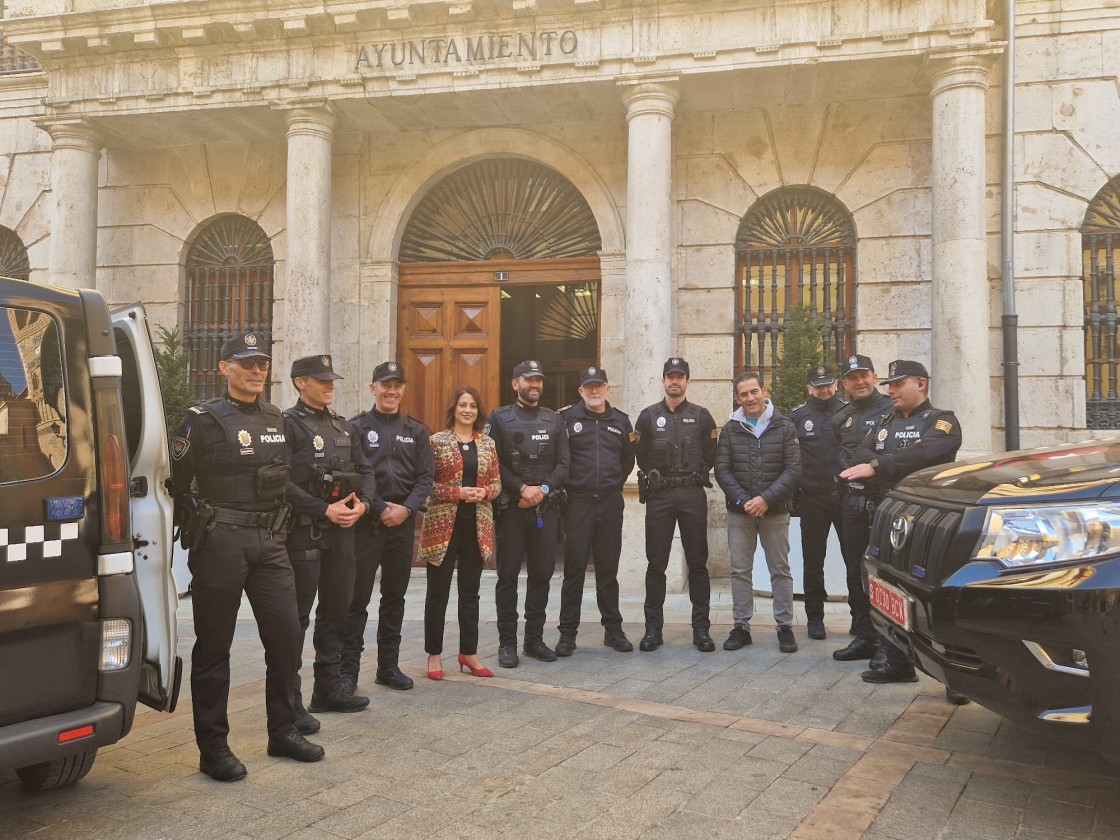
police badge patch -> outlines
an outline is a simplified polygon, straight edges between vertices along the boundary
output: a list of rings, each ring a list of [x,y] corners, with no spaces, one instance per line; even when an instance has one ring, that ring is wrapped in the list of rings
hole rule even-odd
[[[880,442],[887,440],[888,435],[887,429],[883,428],[878,431],[877,438]]]
[[[323,437],[319,435],[315,435],[312,440],[313,448],[317,451],[323,451],[325,444]]]
[[[808,418],[804,423],[804,427],[805,431],[810,432],[813,430],[814,426],[813,421]]]
[[[251,434],[246,430],[243,429],[238,431],[237,436],[238,443],[243,447],[249,447],[252,442]]]
[[[582,430],[582,423],[577,421],[577,422],[573,424],[572,429],[572,433],[579,434]]]
[[[663,417],[659,417],[656,424],[659,429],[663,429],[666,425],[666,419]]]
[[[367,434],[367,440],[370,446],[378,446],[379,436],[377,430],[370,430]]]
[[[173,459],[178,460],[185,456],[190,447],[190,443],[189,439],[175,435],[172,442],[172,453]]]

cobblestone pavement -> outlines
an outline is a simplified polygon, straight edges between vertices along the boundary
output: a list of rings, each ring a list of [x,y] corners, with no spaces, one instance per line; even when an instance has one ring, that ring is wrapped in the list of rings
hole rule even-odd
[[[422,573],[415,573],[409,593],[401,664],[418,682],[411,692],[392,692],[373,684],[374,653],[367,651],[360,688],[373,697],[369,711],[347,715],[321,715],[327,759],[311,766],[266,756],[263,701],[264,665],[254,623],[245,609],[234,646],[230,745],[250,770],[247,781],[221,785],[199,774],[187,684],[175,714],[140,713],[128,739],[101,752],[89,776],[73,787],[39,795],[23,791],[13,774],[0,775],[0,838],[259,838],[605,838],[791,838],[825,840],[865,837],[877,840],[1104,838],[1120,837],[1120,770],[1097,757],[1038,740],[980,707],[946,704],[939,684],[924,678],[917,684],[870,686],[859,681],[857,665],[834,662],[829,654],[848,640],[846,606],[828,604],[829,640],[810,641],[798,626],[799,653],[784,655],[777,648],[768,602],[760,599],[752,646],[737,652],[698,653],[691,645],[687,596],[670,596],[665,647],[654,653],[618,653],[603,647],[592,593],[584,602],[584,625],[576,654],[551,665],[526,659],[517,670],[497,669],[493,614],[484,615],[480,655],[498,674],[491,680],[453,673],[440,684],[423,679]],[[713,593],[713,635],[720,643],[731,625],[729,590],[718,582]],[[180,606],[181,653],[188,659],[193,640],[190,601]],[[630,637],[640,636],[641,595],[623,599]],[[451,622],[444,660],[451,667],[456,646]],[[549,614],[555,616],[560,591],[555,578]]]

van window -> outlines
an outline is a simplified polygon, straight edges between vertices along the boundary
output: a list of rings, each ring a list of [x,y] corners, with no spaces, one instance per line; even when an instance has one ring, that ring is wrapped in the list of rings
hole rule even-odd
[[[0,485],[46,477],[60,469],[66,459],[68,448],[66,412],[67,397],[63,369],[58,325],[49,315],[35,310],[0,306]]]

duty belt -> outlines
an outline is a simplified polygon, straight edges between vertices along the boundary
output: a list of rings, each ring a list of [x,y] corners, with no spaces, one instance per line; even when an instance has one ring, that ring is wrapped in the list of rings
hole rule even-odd
[[[621,493],[621,490],[611,492],[595,493],[584,493],[568,490],[567,494],[569,501],[576,501],[584,503],[593,503],[603,501],[610,498],[613,498]]]
[[[679,488],[698,487],[703,486],[702,482],[691,476],[672,476],[661,478],[661,486],[665,488]]]
[[[277,514],[275,510],[260,512],[243,511],[235,509],[223,508],[214,508],[214,520],[219,523],[257,527],[269,527],[276,520]]]

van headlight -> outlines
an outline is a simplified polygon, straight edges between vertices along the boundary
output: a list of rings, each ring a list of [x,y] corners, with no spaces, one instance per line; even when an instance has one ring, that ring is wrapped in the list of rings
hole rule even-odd
[[[110,619],[101,621],[101,652],[100,671],[115,671],[124,669],[128,666],[130,659],[132,636],[132,626],[129,619]]]
[[[1120,505],[1111,502],[1097,504],[1016,508],[993,507],[988,510],[985,527],[974,553],[974,559],[995,559],[1008,569],[1059,563],[1092,561],[1120,552]]]

